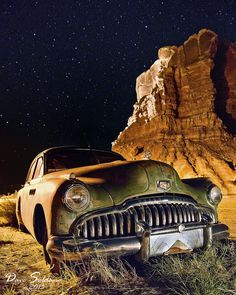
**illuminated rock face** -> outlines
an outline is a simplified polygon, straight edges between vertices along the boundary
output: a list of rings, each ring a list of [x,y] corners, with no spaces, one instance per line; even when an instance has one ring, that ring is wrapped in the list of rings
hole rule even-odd
[[[128,159],[135,159],[150,158],[169,163],[179,172],[180,177],[185,178],[202,176],[211,178],[222,189],[225,194],[236,194],[236,105],[236,44],[226,44],[218,40],[218,36],[212,31],[204,29],[197,34],[193,35],[180,47],[171,46],[158,49],[158,59],[149,69],[138,77],[136,83],[137,101],[134,106],[133,114],[128,120],[128,125],[125,130],[121,132],[117,139],[113,144],[113,150],[118,152]]]

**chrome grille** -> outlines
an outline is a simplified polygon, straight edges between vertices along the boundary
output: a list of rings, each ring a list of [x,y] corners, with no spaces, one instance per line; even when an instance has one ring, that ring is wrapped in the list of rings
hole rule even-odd
[[[187,204],[170,203],[166,204],[142,204],[131,206],[125,210],[117,211],[113,213],[111,212],[100,214],[95,216],[91,216],[85,220],[79,225],[77,227],[77,235],[82,238],[89,239],[96,239],[110,237],[132,236],[137,234],[138,230],[138,226],[137,221],[142,220],[148,223],[150,227],[154,228],[157,227],[169,226],[181,223],[196,223],[201,221],[203,214],[206,215],[215,222],[214,214],[209,211],[198,208],[192,204]]]

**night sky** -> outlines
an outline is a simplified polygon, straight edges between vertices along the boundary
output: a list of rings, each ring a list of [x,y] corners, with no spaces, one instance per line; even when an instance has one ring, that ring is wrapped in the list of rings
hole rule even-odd
[[[223,39],[236,41],[236,0],[212,1],[187,0],[141,1],[136,0],[130,1],[115,0],[79,1],[66,0],[62,1],[40,1],[20,0],[8,1],[0,0],[0,34],[1,38],[0,55],[0,193],[14,191],[24,182],[29,164],[34,156],[45,148],[58,145],[88,145],[92,147],[110,149],[111,143],[125,127],[136,99],[135,88],[136,77],[149,67],[156,60],[158,48],[167,45],[181,45],[192,34],[203,28],[213,29]]]

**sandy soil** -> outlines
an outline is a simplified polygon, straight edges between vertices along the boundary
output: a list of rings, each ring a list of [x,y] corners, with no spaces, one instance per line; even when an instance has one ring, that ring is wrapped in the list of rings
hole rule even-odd
[[[230,229],[230,234],[231,238],[236,239],[236,195],[232,196],[225,196],[220,204],[219,209],[219,221],[228,225]]]
[[[45,263],[41,246],[37,244],[33,238],[28,234],[23,233],[12,227],[0,227],[0,255],[1,259],[0,268],[0,290],[13,288],[18,291],[22,291],[22,294],[27,294],[30,289],[38,288],[42,288],[42,284],[45,290],[49,283],[45,283],[43,284],[39,283],[39,279],[43,278],[44,276],[48,277],[49,273],[48,268]]]
[[[42,248],[42,246],[37,243],[30,234],[19,232],[16,228],[7,226],[0,226],[0,294],[9,295],[17,294],[22,295],[34,294],[49,295],[69,294],[88,295],[93,294],[85,287],[81,287],[79,292],[75,293],[69,293],[70,288],[78,285],[80,279],[78,277],[69,275],[68,279],[63,279],[52,275],[49,270],[49,266],[45,264]],[[10,290],[15,290],[11,294]]]
[[[17,294],[26,295],[30,294],[53,295],[69,294],[84,295],[134,295],[138,294],[142,295],[146,294],[162,294],[159,287],[151,286],[148,285],[143,278],[138,278],[137,283],[127,286],[121,283],[118,287],[101,285],[90,281],[86,282],[82,281],[80,277],[68,274],[68,278],[64,279],[50,275],[49,266],[45,264],[42,248],[32,237],[31,235],[20,232],[15,228],[7,226],[0,226],[0,294],[9,295]],[[10,293],[9,290],[15,290],[15,293]]]

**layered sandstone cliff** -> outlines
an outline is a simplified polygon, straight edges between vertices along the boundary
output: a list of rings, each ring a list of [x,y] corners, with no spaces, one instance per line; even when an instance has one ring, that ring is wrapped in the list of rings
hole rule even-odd
[[[118,152],[128,159],[135,159],[150,158],[169,163],[178,171],[180,177],[185,178],[202,176],[209,177],[222,188],[224,194],[236,194],[236,71],[236,43],[229,44],[219,41],[218,36],[212,31],[204,29],[197,34],[192,35],[181,47],[170,46],[159,49],[158,58],[148,71],[144,72],[137,78],[136,85],[137,99],[132,116],[128,119],[128,125],[113,144],[113,150]]]

